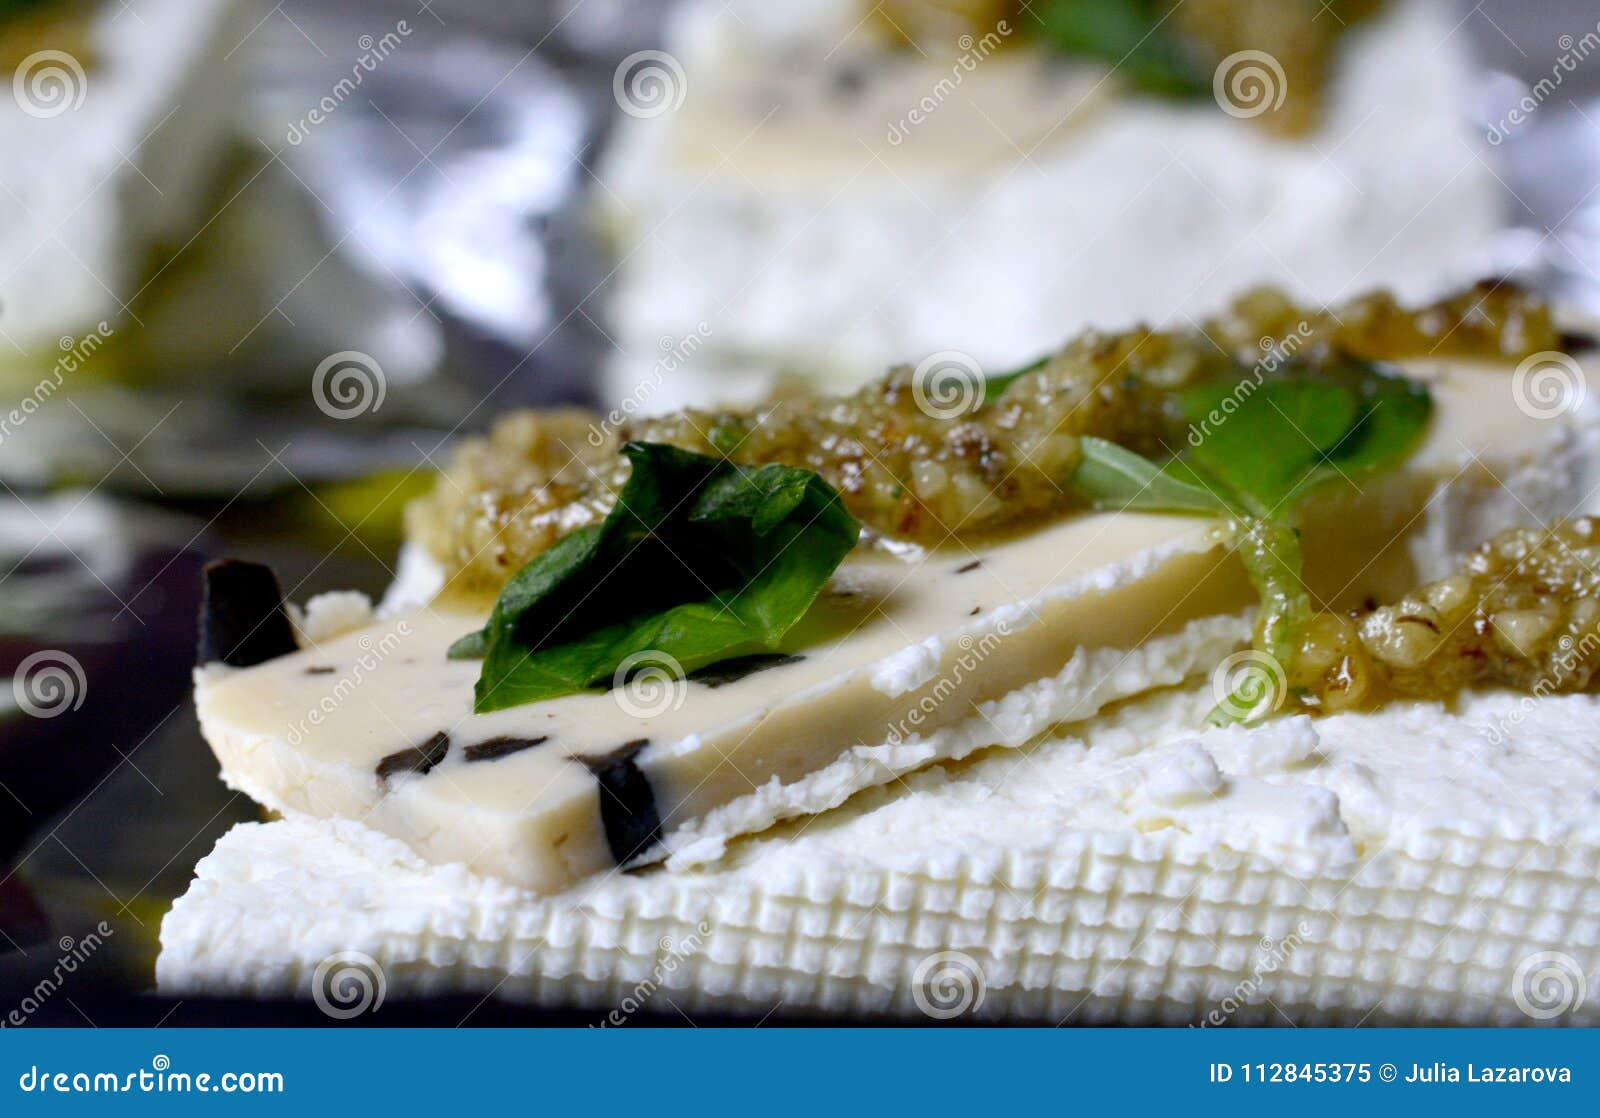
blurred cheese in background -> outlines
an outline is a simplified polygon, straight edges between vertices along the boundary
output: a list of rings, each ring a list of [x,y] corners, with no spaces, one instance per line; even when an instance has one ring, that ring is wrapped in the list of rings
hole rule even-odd
[[[0,4],[0,136],[0,372],[43,375],[84,335],[116,333],[147,283],[204,223],[231,138],[233,91],[243,59],[234,54],[255,20],[243,0],[143,0],[136,6],[45,0]]]
[[[647,413],[690,403],[753,398],[784,372],[833,390],[861,383],[890,364],[957,349],[991,372],[1024,363],[1082,326],[1177,321],[1214,311],[1245,285],[1270,281],[1311,302],[1332,301],[1381,284],[1416,300],[1471,278],[1491,265],[1486,242],[1502,223],[1500,188],[1466,117],[1471,81],[1467,39],[1447,5],[1420,0],[1396,4],[1341,36],[1318,128],[1287,139],[1249,119],[1251,102],[1173,101],[1132,93],[1101,64],[1015,43],[1017,31],[952,35],[947,55],[895,46],[855,0],[827,0],[802,6],[691,0],[669,22],[664,51],[617,75],[624,115],[599,173],[598,208],[618,256],[606,392]],[[1254,79],[1274,98],[1286,75],[1247,57],[1235,88],[1247,99]]]

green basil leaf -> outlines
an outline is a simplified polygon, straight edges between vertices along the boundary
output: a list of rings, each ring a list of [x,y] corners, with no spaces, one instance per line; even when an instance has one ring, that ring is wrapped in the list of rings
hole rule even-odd
[[[635,442],[623,448],[633,467],[616,506],[604,522],[567,536],[522,569],[505,587],[484,630],[456,642],[451,654],[465,657],[482,648],[484,662],[475,693],[475,711],[487,712],[573,693],[613,679],[629,659],[640,655],[685,673],[734,657],[771,651],[808,608],[859,536],[859,526],[831,487],[811,471],[779,465],[748,467],[664,445]]]
[[[1202,71],[1181,41],[1164,28],[1161,10],[1154,0],[1036,0],[1029,13],[1039,21],[1034,32],[1059,51],[1098,58],[1111,64],[1137,89],[1165,96],[1190,97],[1210,94],[1211,86],[1209,69]]]
[[[1426,386],[1375,363],[1351,361],[1326,373],[1347,387],[1358,399],[1358,417],[1346,435],[1327,453],[1323,464],[1307,479],[1302,491],[1327,480],[1344,479],[1355,484],[1361,473],[1383,469],[1401,462],[1413,451],[1424,434],[1432,414],[1432,398]]]
[[[1230,504],[1185,463],[1175,460],[1161,466],[1115,443],[1095,437],[1083,437],[1081,441],[1082,458],[1071,478],[1071,484],[1099,508],[1193,513],[1227,516],[1234,512]]]
[[[1284,516],[1289,498],[1357,422],[1359,408],[1356,395],[1343,386],[1305,377],[1251,384],[1247,381],[1210,383],[1183,392],[1180,403],[1196,434],[1190,439],[1192,461],[1224,484],[1253,515],[1266,518]]]

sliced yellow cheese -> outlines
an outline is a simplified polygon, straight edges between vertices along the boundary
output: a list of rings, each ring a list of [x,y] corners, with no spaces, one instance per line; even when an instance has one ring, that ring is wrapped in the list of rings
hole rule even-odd
[[[723,840],[793,815],[819,811],[925,764],[991,746],[1022,747],[1057,723],[1087,718],[1108,703],[1209,670],[1248,637],[1249,584],[1216,524],[1197,518],[1123,513],[1069,516],[1023,537],[979,547],[904,556],[865,549],[848,559],[777,661],[735,679],[646,672],[610,692],[585,693],[484,715],[470,712],[478,663],[445,659],[449,642],[482,624],[482,616],[439,606],[395,616],[249,669],[202,668],[196,689],[201,722],[229,782],[275,810],[357,820],[403,840],[430,862],[459,863],[534,891],[549,892],[611,867],[669,857],[689,863],[718,856]],[[1433,382],[1437,414],[1425,444],[1403,471],[1331,491],[1318,501],[1302,540],[1313,594],[1334,606],[1397,593],[1451,552],[1477,541],[1455,533],[1564,513],[1587,492],[1595,437],[1586,420],[1537,418],[1514,407],[1509,370],[1459,366],[1416,368]]]

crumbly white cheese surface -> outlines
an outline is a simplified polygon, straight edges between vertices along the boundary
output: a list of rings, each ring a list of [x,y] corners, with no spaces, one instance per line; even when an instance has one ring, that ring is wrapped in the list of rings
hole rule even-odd
[[[1288,142],[1227,114],[1209,99],[1188,106],[1123,93],[1092,64],[1050,65],[1041,52],[1007,45],[974,61],[885,54],[854,2],[796,6],[710,0],[685,6],[667,46],[682,67],[683,102],[673,111],[622,120],[603,167],[600,198],[621,256],[613,318],[618,346],[607,389],[632,412],[759,394],[773,371],[799,372],[835,388],[858,383],[893,363],[959,350],[992,374],[1030,360],[1087,325],[1111,329],[1140,320],[1174,324],[1215,311],[1247,285],[1271,281],[1309,302],[1335,301],[1381,285],[1416,300],[1470,280],[1490,266],[1484,248],[1500,222],[1501,192],[1462,114],[1472,84],[1463,40],[1446,5],[1416,0],[1349,34],[1319,133]],[[937,105],[893,143],[889,128],[930,97]]]
[[[1529,981],[1540,966],[1594,979],[1600,960],[1600,736],[1600,698],[1469,694],[1453,711],[1435,703],[1400,704],[1373,715],[1281,719],[1255,729],[1196,730],[1212,692],[1208,686],[1147,697],[1032,746],[913,774],[828,813],[735,842],[715,868],[609,876],[543,899],[458,867],[425,864],[400,843],[352,822],[299,819],[237,826],[198,867],[196,881],[164,921],[157,981],[164,992],[308,993],[319,962],[345,950],[368,953],[382,966],[389,995],[466,991],[609,1011],[644,1004],[657,1011],[945,1013],[961,1000],[935,982],[968,974],[967,1012],[983,1018],[1223,1024],[1532,1023],[1549,1008]],[[1600,1022],[1600,1002],[1583,1001],[1549,1020]]]

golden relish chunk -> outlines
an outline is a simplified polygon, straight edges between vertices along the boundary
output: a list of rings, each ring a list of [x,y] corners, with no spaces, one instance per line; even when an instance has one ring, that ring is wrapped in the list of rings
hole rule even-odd
[[[1454,575],[1422,586],[1397,602],[1352,615],[1319,613],[1305,626],[1289,677],[1289,685],[1306,707],[1330,711],[1369,707],[1389,697],[1446,698],[1473,684],[1500,684],[1537,694],[1589,691],[1600,668],[1600,521],[1581,517],[1542,529],[1510,529],[1477,548]]]

